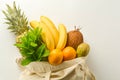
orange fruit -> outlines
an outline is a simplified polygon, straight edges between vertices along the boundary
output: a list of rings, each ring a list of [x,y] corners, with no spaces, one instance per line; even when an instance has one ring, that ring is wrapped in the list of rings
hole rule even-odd
[[[62,63],[63,59],[63,52],[59,49],[55,49],[51,51],[48,57],[48,59],[49,63],[53,65],[57,65],[61,63]]]
[[[64,61],[74,59],[76,56],[76,50],[72,47],[69,46],[63,49],[63,59]]]

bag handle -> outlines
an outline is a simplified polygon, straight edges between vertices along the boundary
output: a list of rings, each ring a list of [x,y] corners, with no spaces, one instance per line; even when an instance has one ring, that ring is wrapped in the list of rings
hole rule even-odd
[[[79,80],[96,80],[95,77],[91,72],[86,64],[87,63],[83,63],[81,64],[80,64],[76,67],[75,72],[76,70],[76,74],[78,74],[78,75],[81,79]]]

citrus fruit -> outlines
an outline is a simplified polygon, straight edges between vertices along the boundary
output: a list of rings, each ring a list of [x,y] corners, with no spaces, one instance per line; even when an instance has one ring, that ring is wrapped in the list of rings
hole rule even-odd
[[[63,49],[63,59],[64,61],[74,59],[76,56],[76,52],[74,48],[69,46]]]
[[[51,51],[48,57],[48,59],[49,63],[53,65],[57,65],[61,63],[62,63],[63,59],[63,52],[59,49],[55,49]]]

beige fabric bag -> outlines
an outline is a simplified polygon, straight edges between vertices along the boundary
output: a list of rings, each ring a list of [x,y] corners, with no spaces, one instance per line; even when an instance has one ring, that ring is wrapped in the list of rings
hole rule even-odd
[[[21,59],[17,59],[17,63],[19,67],[22,72],[20,76],[19,80],[95,80],[95,79],[94,75],[90,72],[85,62],[85,58],[77,58],[72,60],[66,61],[65,61],[61,64],[57,66],[50,65],[48,62],[31,62],[29,65],[25,66],[20,65],[20,63]]]

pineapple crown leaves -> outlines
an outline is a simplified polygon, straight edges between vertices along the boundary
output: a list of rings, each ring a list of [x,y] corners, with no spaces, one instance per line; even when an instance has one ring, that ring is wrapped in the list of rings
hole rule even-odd
[[[13,7],[9,6],[11,5],[6,4],[7,8],[7,9],[5,12],[4,10],[2,11],[5,16],[6,23],[5,21],[5,23],[9,25],[8,29],[10,29],[13,33],[14,31],[15,35],[19,35],[26,31],[28,31],[29,27],[28,26],[28,22],[27,18],[23,12],[20,11],[22,10],[18,7],[17,9],[16,4],[14,0]]]

